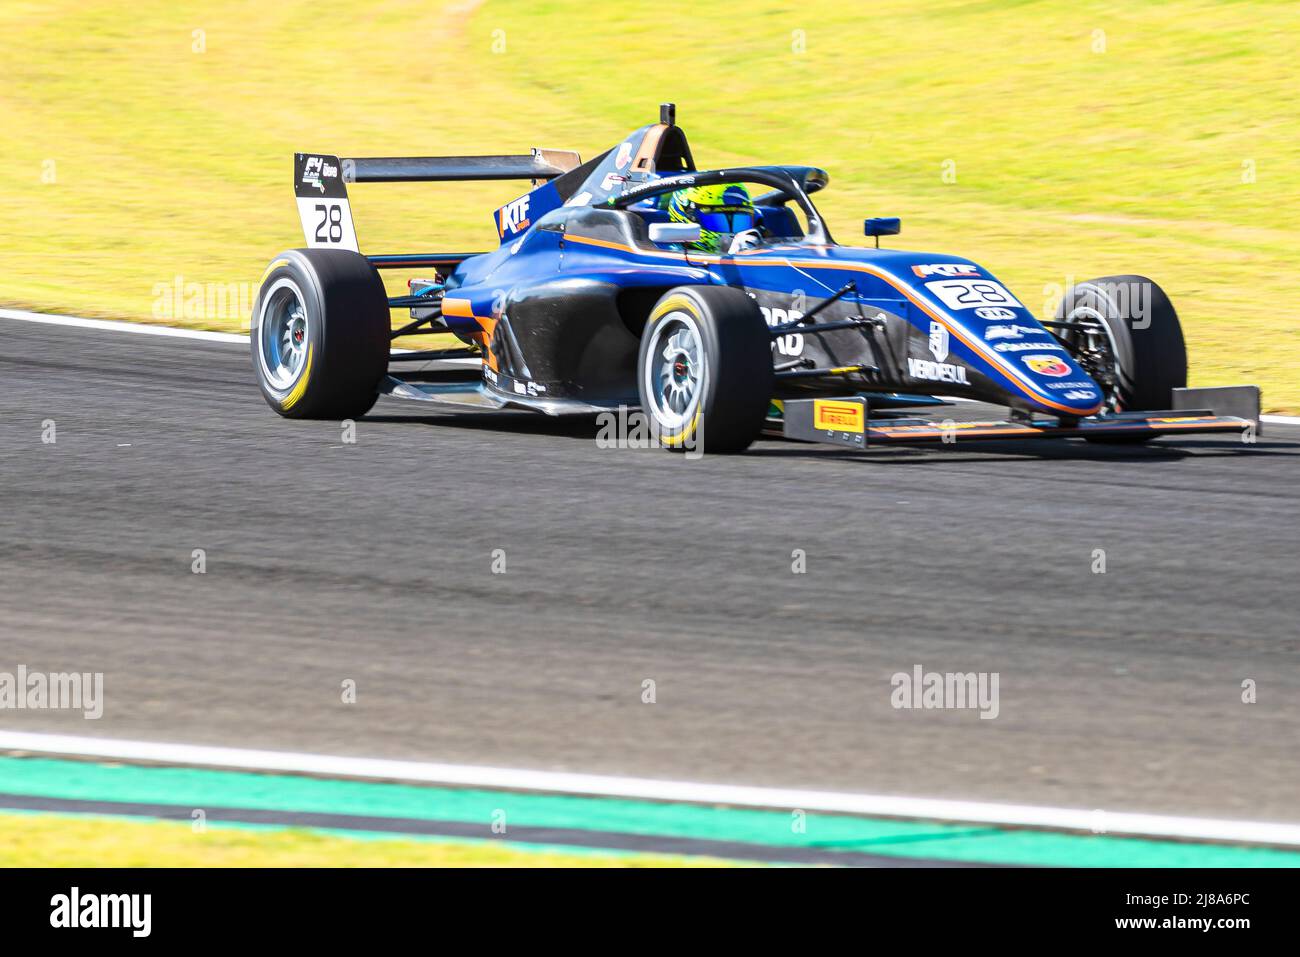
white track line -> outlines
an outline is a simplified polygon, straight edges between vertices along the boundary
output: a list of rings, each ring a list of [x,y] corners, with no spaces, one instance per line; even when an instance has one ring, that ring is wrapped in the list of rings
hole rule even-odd
[[[0,309],[0,318],[51,325],[169,337],[248,344],[247,335],[178,328],[140,323],[86,318],[30,312],[18,310]]]
[[[0,750],[182,765],[353,778],[406,781],[447,785],[732,806],[793,809],[897,818],[955,821],[1010,826],[1256,844],[1300,846],[1300,825],[979,802],[715,784],[575,773],[543,771],[110,739],[0,730]]]
[[[248,335],[197,330],[132,322],[86,318],[6,309],[0,309],[0,318],[41,324],[168,337],[241,344],[247,346],[249,339]],[[479,359],[448,359],[439,361],[460,364],[481,364]],[[413,351],[404,349],[392,349],[394,355]]]

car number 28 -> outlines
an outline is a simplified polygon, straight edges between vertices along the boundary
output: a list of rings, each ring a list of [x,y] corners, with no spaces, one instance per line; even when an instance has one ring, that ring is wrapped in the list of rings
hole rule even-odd
[[[357,243],[347,199],[331,197],[298,197],[297,203],[304,236],[310,248],[341,248],[357,251]]]
[[[343,242],[344,234],[342,222],[342,206],[337,203],[324,204],[319,202],[313,206],[318,219],[314,237],[316,242],[337,244]]]
[[[973,308],[983,306],[998,306],[1021,307],[1023,306],[1006,288],[996,281],[985,279],[953,279],[928,282],[925,286],[949,308],[956,310]]]

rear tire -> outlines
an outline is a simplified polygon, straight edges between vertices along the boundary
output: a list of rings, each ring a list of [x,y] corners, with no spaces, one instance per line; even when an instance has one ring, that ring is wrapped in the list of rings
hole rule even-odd
[[[752,443],[764,426],[773,386],[773,369],[770,334],[755,301],[737,289],[719,286],[683,286],[668,291],[653,308],[643,330],[637,368],[638,388],[643,411],[654,421],[661,444],[671,449],[729,453],[742,451]]]
[[[1172,405],[1172,389],[1186,386],[1187,370],[1186,346],[1178,317],[1166,293],[1150,279],[1135,275],[1115,275],[1081,282],[1068,291],[1057,310],[1057,320],[1085,319],[1100,323],[1105,329],[1097,344],[1108,348],[1115,364],[1110,386],[1100,382],[1107,394],[1107,411],[1164,410]],[[1077,360],[1088,343],[1082,334],[1065,330],[1061,336]],[[1095,437],[1096,442],[1125,443],[1148,441],[1151,436]]]
[[[377,270],[358,252],[334,249],[302,249],[283,252],[272,262],[264,277],[251,318],[250,343],[253,365],[263,397],[276,412],[288,418],[341,419],[363,416],[374,405],[388,362],[390,322],[386,291]]]

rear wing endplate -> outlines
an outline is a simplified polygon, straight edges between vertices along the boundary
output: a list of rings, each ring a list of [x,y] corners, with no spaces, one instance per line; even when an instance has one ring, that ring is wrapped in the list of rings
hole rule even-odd
[[[550,181],[579,166],[581,161],[577,152],[535,148],[529,154],[480,156],[340,158],[334,155],[295,153],[294,188],[304,236],[310,248],[342,248],[360,252],[345,187],[348,182],[454,182],[512,180]]]

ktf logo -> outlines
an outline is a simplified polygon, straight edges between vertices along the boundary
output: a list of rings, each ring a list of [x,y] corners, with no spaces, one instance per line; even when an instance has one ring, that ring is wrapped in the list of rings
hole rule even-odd
[[[912,269],[916,276],[923,278],[935,275],[950,277],[970,277],[979,275],[979,270],[977,266],[971,264],[955,263],[941,263],[937,264],[926,264],[914,265]]]
[[[499,211],[499,234],[503,237],[509,234],[513,235],[527,228],[530,223],[528,217],[530,194],[504,205]]]

